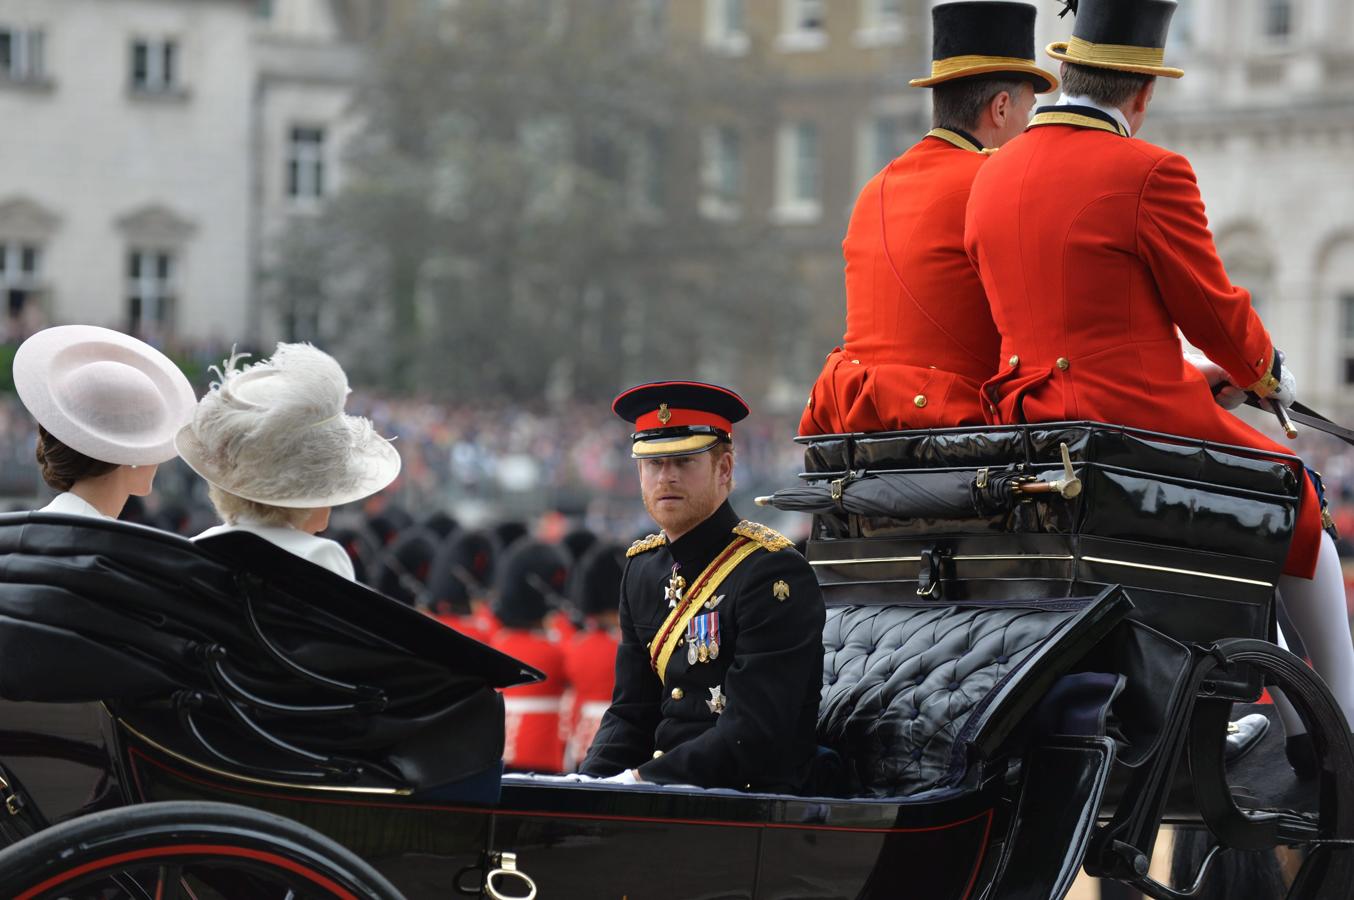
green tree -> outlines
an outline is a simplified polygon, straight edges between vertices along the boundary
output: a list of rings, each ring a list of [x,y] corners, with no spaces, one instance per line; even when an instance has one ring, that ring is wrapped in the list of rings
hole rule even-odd
[[[701,124],[737,120],[747,129],[768,125],[775,85],[752,60],[720,60],[644,28],[632,13],[643,5],[601,0],[462,0],[440,6],[396,4],[372,50],[371,76],[355,102],[365,127],[345,160],[345,188],[318,219],[292,230],[283,247],[272,290],[283,323],[313,323],[322,305],[330,333],[318,335],[341,354],[357,376],[397,390],[449,396],[540,397],[605,397],[623,382],[679,373],[738,379],[764,362],[745,348],[765,348],[787,339],[795,320],[784,309],[795,279],[775,229],[753,218],[717,223],[702,217],[695,202]],[[747,121],[748,110],[763,110],[766,121]]]

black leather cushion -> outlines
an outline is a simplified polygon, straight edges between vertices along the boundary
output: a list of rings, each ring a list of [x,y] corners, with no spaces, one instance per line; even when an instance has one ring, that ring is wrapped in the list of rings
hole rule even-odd
[[[818,729],[820,743],[839,752],[847,762],[854,792],[881,797],[907,796],[960,781],[966,764],[965,727],[1004,681],[1017,676],[1050,635],[1063,627],[1078,610],[1055,605],[1044,609],[1023,607],[877,606],[828,608],[824,636],[824,675]]]

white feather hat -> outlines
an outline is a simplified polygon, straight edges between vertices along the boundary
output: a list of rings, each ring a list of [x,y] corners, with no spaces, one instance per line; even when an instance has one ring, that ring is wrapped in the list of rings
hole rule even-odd
[[[22,402],[41,426],[68,447],[96,460],[119,465],[155,465],[175,457],[174,435],[192,416],[196,397],[186,377],[169,358],[148,344],[119,332],[95,326],[68,325],[49,328],[32,335],[18,348],[13,361],[14,384]]]
[[[376,433],[369,419],[344,414],[343,407],[349,388],[345,373],[333,358],[309,344],[279,344],[272,359],[237,369],[238,354],[232,356],[198,405],[191,422],[179,431],[175,443],[183,460],[206,481],[225,491],[248,500],[285,508],[314,508],[335,506],[361,499],[386,487],[400,473],[400,457],[390,442]]]

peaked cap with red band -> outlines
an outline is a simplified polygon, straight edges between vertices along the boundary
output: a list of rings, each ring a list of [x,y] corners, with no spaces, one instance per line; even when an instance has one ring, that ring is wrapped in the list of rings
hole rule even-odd
[[[732,443],[733,423],[743,420],[749,413],[749,407],[737,393],[716,385],[687,381],[669,381],[639,385],[623,392],[613,402],[612,409],[620,417],[634,425],[632,457],[638,459],[689,455],[704,452],[720,442]]]

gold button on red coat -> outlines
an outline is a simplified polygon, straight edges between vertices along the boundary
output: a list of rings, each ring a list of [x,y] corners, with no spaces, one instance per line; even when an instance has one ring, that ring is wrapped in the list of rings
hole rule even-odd
[[[1070,362],[1066,357],[1061,357],[1056,360],[1056,365],[1058,369],[1065,371],[1070,368]]]
[[[924,408],[927,404],[927,398],[923,394],[919,394],[914,397],[914,405],[918,408]]]
[[[1013,368],[1018,366],[1020,361],[1018,355],[1012,355],[1008,361],[1009,366]]]

